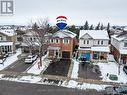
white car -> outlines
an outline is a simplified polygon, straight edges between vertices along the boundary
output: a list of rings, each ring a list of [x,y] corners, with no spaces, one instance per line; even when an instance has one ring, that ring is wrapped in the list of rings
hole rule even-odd
[[[32,63],[37,59],[37,55],[30,55],[25,59],[25,63]]]
[[[3,63],[5,60],[5,58],[1,59],[0,60],[0,64],[4,64]]]

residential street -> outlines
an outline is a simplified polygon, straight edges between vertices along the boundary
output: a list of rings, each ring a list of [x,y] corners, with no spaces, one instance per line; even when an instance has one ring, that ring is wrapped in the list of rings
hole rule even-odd
[[[97,92],[92,90],[88,91],[73,89],[66,88],[54,86],[51,86],[39,84],[33,84],[21,83],[6,81],[0,81],[0,95],[103,95],[103,92]]]

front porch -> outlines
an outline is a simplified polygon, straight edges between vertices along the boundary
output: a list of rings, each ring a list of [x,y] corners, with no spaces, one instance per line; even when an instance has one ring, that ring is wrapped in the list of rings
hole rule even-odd
[[[61,54],[60,47],[55,47],[49,46],[47,50],[48,50],[49,54],[48,53],[48,58],[52,58],[50,59],[56,58],[60,59],[61,58]]]

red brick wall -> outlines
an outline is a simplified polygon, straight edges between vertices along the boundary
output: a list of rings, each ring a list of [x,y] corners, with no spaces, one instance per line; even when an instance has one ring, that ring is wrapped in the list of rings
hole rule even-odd
[[[63,39],[61,38],[56,38],[60,40],[60,42],[58,43],[50,43],[49,46],[60,47],[61,49],[61,51],[73,51],[74,45],[75,47],[75,43],[74,39],[70,38],[69,39],[69,44],[65,44],[63,43]],[[54,39],[55,39],[55,38],[54,37]]]
[[[119,61],[120,54],[119,51],[113,46],[111,46],[111,51],[115,58],[118,63]],[[127,55],[121,55],[121,59],[122,59],[126,60],[126,64],[127,62]]]

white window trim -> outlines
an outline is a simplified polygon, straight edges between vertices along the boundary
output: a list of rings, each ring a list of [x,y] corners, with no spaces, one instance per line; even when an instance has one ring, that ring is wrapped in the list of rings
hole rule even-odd
[[[65,43],[65,40],[64,42],[65,39],[63,39],[63,43],[66,44],[69,44],[70,42],[70,40],[68,38],[67,41],[68,39],[67,43]]]
[[[60,41],[59,40],[60,39],[56,39],[55,38],[55,43],[59,44]],[[57,40],[58,40],[58,43],[57,41]]]

